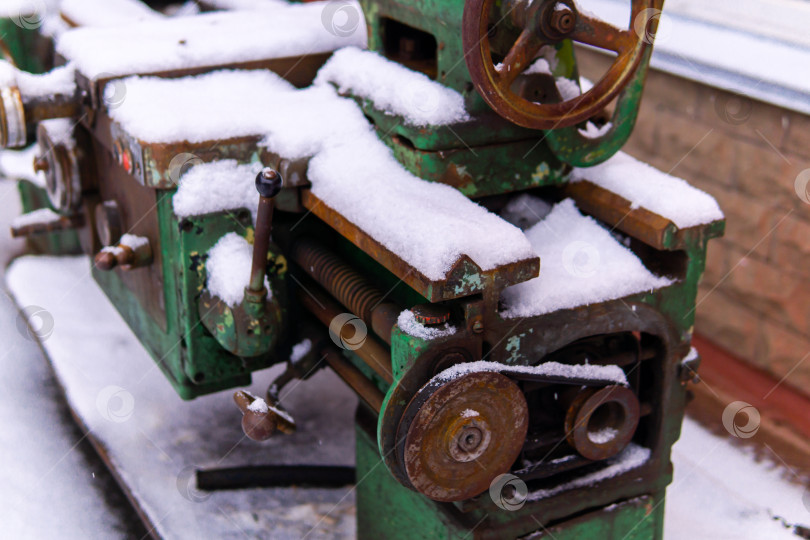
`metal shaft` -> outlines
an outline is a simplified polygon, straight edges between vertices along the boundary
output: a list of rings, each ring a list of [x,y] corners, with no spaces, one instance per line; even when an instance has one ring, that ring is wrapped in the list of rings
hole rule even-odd
[[[361,371],[342,356],[340,352],[332,348],[328,348],[322,351],[325,359],[330,366],[358,395],[364,401],[376,412],[380,412],[384,398],[384,394]]]
[[[377,335],[390,344],[390,334],[401,309],[393,303],[384,301],[385,295],[367,279],[337,256],[323,246],[309,239],[298,239],[292,249],[292,257],[305,271],[351,312],[368,324]]]
[[[391,384],[393,380],[390,352],[382,345],[372,337],[368,336],[359,347],[352,351],[358,356],[387,383]],[[325,294],[312,287],[305,291],[300,289],[298,296],[299,302],[309,311],[328,327],[333,319],[342,313],[340,306]]]

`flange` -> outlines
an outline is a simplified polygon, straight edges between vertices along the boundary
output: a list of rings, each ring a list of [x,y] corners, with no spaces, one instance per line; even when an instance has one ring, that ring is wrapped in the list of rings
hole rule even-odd
[[[635,433],[640,417],[640,407],[638,398],[630,388],[618,385],[613,385],[600,388],[588,388],[580,391],[568,409],[565,420],[566,439],[584,457],[593,460],[603,460],[614,456],[627,446]]]

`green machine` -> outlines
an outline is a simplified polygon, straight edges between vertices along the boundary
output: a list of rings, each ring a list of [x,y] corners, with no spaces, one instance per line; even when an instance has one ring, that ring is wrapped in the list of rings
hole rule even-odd
[[[184,400],[248,384],[252,372],[283,362],[287,368],[261,399],[239,390],[235,396],[245,433],[258,441],[295,430],[294,411],[286,411],[278,398],[281,387],[325,367],[333,370],[361,397],[356,416],[358,536],[362,538],[460,538],[661,539],[666,487],[673,477],[669,451],[679,436],[689,381],[694,381],[700,357],[690,348],[697,288],[704,267],[708,240],[724,232],[720,210],[683,220],[676,200],[713,200],[618,152],[633,130],[662,0],[632,0],[628,27],[621,30],[583,11],[571,0],[362,0],[369,50],[336,50],[352,43],[353,29],[329,27],[327,14],[360,12],[355,3],[337,1],[267,8],[271,18],[298,13],[340,39],[300,52],[264,50],[227,28],[261,23],[260,12],[206,12],[180,22],[158,21],[149,31],[186,32],[215,19],[224,41],[238,49],[242,38],[256,55],[194,59],[193,39],[176,39],[167,48],[186,46],[183,66],[133,61],[103,72],[84,63],[71,30],[59,39],[60,60],[72,61],[75,85],[43,95],[26,94],[24,74],[2,89],[0,136],[5,146],[20,146],[36,132],[52,215],[17,223],[15,235],[43,235],[76,230],[83,250],[94,258],[93,275]],[[270,104],[265,133],[236,107],[205,104],[201,116],[233,111],[227,136],[210,135],[200,127],[193,137],[151,138],[124,114],[131,102],[115,100],[116,90],[125,86],[132,102],[141,82],[126,77],[147,75],[164,85],[151,104],[169,107],[172,88],[243,76],[222,69],[243,70],[260,89],[260,73],[273,72],[292,85],[278,90],[271,83],[254,110]],[[251,201],[189,211],[182,203],[197,178],[204,190],[232,174],[256,185]],[[615,52],[614,64],[591,88],[581,88],[575,42]],[[247,279],[233,299],[219,286],[217,269],[239,259]],[[417,98],[386,104],[376,87],[415,84]],[[419,257],[444,241],[453,257],[439,271]],[[387,200],[391,221],[398,219],[394,207],[413,208],[413,219],[387,228],[386,211],[368,208]],[[109,41],[132,39],[138,24],[109,33],[73,33]],[[351,178],[329,190],[342,177],[330,157],[342,153],[358,159],[342,161]],[[429,205],[447,200],[434,225],[412,190]],[[452,100],[464,111],[450,120],[431,121]],[[306,125],[307,137],[276,120],[286,114]],[[306,111],[331,106],[339,122]],[[507,238],[517,238],[535,251],[510,250]],[[304,151],[290,141],[297,137],[312,143]],[[672,200],[652,203],[655,190]],[[234,96],[249,96],[234,82]]]

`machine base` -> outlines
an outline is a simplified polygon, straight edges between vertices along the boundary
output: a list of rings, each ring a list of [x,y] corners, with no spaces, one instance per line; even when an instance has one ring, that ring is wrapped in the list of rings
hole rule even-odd
[[[656,540],[663,538],[664,492],[639,497],[576,516],[568,520],[549,525],[535,520],[509,521],[509,511],[503,510],[501,516],[463,514],[454,504],[434,502],[398,483],[388,471],[381,460],[374,432],[375,419],[361,406],[358,411],[356,426],[357,507],[358,539],[409,540],[427,538],[438,540],[504,539],[511,538],[569,540]],[[485,493],[478,497],[484,498],[489,496]]]

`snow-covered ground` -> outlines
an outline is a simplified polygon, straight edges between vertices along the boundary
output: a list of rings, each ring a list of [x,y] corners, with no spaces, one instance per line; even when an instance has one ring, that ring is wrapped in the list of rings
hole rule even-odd
[[[73,423],[61,393],[36,341],[19,332],[17,306],[0,285],[0,434],[0,520],[3,524],[1,536],[5,538],[93,538],[102,533],[106,536],[125,538],[142,536],[145,532],[128,503],[78,427]],[[23,250],[24,242],[10,239],[7,231],[10,221],[20,211],[16,183],[0,179],[0,277],[11,257]]]
[[[70,402],[102,442],[161,534],[170,537],[258,537],[271,528],[277,537],[352,537],[354,526],[353,494],[350,489],[332,490],[272,489],[200,494],[190,483],[189,466],[230,466],[249,463],[350,463],[353,451],[352,411],[356,400],[334,376],[325,371],[281,397],[299,421],[299,432],[259,446],[241,436],[237,412],[227,394],[216,394],[186,404],[178,399],[161,374],[90,277],[88,259],[27,257],[17,260],[8,271],[7,280],[20,306],[39,305],[53,317],[53,328],[44,345],[55,364],[60,380],[66,383]],[[70,427],[52,413],[54,398],[38,386],[44,369],[42,362],[18,362],[14,346],[31,346],[18,332],[7,304],[3,326],[12,342],[2,361],[4,392],[0,407],[5,429],[2,450],[6,486],[19,486],[3,496],[0,517],[18,537],[35,536],[37,532],[58,530],[62,538],[121,534],[121,521],[107,511],[86,518],[85,508],[104,508],[105,492],[94,488],[92,475],[64,442]],[[687,419],[681,439],[674,448],[675,479],[667,494],[666,540],[797,538],[774,517],[793,523],[810,523],[810,512],[802,502],[802,488],[784,481],[785,469],[758,462],[744,450]],[[34,455],[43,463],[36,472],[25,472]],[[267,373],[260,375],[254,389],[259,390],[270,380]],[[45,481],[37,485],[32,477],[46,475]],[[314,391],[319,397],[317,404],[310,401]]]

